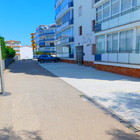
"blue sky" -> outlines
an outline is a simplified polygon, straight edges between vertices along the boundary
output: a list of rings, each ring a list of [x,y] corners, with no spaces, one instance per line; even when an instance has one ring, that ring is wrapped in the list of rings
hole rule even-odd
[[[55,16],[54,5],[54,1],[56,0],[0,0],[0,24],[0,35],[6,38],[4,39],[7,40],[14,40],[21,41],[22,43],[22,45],[31,45],[30,33],[34,32],[37,26],[41,25],[42,24],[49,24],[54,23]]]

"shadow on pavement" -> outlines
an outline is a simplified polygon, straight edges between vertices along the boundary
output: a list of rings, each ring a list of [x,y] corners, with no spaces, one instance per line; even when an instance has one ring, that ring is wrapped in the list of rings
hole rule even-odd
[[[17,134],[11,127],[7,128],[0,129],[0,140],[24,140],[25,137],[26,139],[27,140],[43,140],[40,135],[40,132],[38,131],[32,131],[34,132],[28,131],[23,131],[19,133],[21,134]],[[21,135],[21,136],[18,135],[22,134]]]
[[[113,130],[107,132],[107,134],[112,136],[112,140],[140,140],[140,136],[139,136],[135,134],[133,134],[127,133],[121,130],[117,129],[113,129]]]
[[[58,77],[56,76],[45,69],[44,69],[40,66],[38,65],[36,61],[30,60],[23,61],[21,60],[22,61],[17,61],[8,67],[8,70],[10,70],[10,72],[15,73],[24,73],[30,75],[40,75],[54,77]]]
[[[110,109],[114,111],[122,114],[123,113],[127,110],[129,110],[129,113],[130,111],[134,119],[129,119],[128,121],[132,123],[134,125],[138,124],[138,122],[136,122],[136,120],[140,122],[140,116],[138,115],[140,112],[140,95],[136,93],[130,93],[114,92],[113,95],[114,93],[114,97],[110,99],[111,98],[106,98],[95,96],[93,98],[103,103],[104,102],[110,102],[108,101],[112,100],[113,104],[108,107]]]
[[[93,70],[88,69],[84,66],[80,66],[81,67],[80,71],[81,70],[79,74],[79,66],[79,65],[74,64],[70,64],[61,62],[60,63],[45,63],[46,65],[48,64],[49,66],[51,65],[56,72],[58,68],[59,75],[62,77],[72,78],[81,79],[91,79],[104,80],[113,81],[117,80],[130,81],[140,82],[140,80],[139,78],[135,78],[122,75],[112,73],[103,71],[100,71],[93,68],[90,68]],[[16,61],[14,64],[10,65],[8,69],[11,71],[9,72],[18,73],[23,73],[31,75],[41,75],[53,77],[58,77],[47,70],[38,65],[36,61],[32,60],[28,60],[24,61],[22,60],[20,61]],[[55,66],[56,64],[56,68]]]

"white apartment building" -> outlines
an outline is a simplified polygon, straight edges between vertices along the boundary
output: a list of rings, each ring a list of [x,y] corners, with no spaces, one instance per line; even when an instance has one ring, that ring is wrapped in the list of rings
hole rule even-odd
[[[94,0],[74,0],[74,36],[75,54],[75,58],[77,63],[79,64],[92,65],[94,60],[95,47],[95,38],[94,34],[95,30],[95,26],[96,12],[94,6]]]
[[[140,0],[95,0],[95,4],[94,6],[96,10],[96,24],[95,31],[96,41],[97,49],[96,47],[95,64],[98,69],[100,69],[110,71],[137,77],[140,77]]]
[[[56,48],[56,52],[58,57],[67,58],[67,59],[75,57],[74,56],[74,25],[74,20],[73,16],[74,12],[74,5],[73,0],[55,0],[55,20],[58,27],[56,30],[56,37],[57,41]]]
[[[46,52],[55,53],[56,37],[55,35],[56,29],[57,28],[55,24],[50,24],[52,25],[40,25],[40,26],[36,28],[35,37],[35,42],[37,50],[40,51]]]

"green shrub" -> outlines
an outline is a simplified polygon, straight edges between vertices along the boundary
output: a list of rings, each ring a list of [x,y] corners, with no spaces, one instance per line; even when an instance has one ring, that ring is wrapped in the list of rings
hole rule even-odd
[[[37,55],[51,55],[51,53],[44,52],[38,51],[34,53]]]
[[[16,52],[15,51],[14,49],[7,46],[6,45],[3,37],[0,37],[1,48],[2,52],[2,59],[10,58],[15,57]]]

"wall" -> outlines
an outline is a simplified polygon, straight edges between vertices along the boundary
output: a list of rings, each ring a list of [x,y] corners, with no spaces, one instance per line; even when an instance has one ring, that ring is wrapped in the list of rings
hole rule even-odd
[[[132,68],[124,67],[117,66],[105,65],[95,64],[96,69],[106,71],[120,74],[134,77],[139,78],[140,78],[140,69],[136,68]]]
[[[94,32],[92,30],[92,20],[94,20],[96,15],[95,14],[95,8],[92,7],[92,1],[90,0],[86,0],[86,3],[85,0],[74,0],[74,24],[75,22],[74,31],[75,40],[74,45],[76,46],[80,45],[84,45],[84,49],[85,56],[84,57],[84,61],[93,61],[94,58],[91,52],[92,51],[92,47],[91,45],[87,46],[85,46],[85,44],[94,44],[95,42]],[[83,34],[82,36],[79,36],[79,26],[82,26]],[[79,16],[79,12],[78,9],[81,5],[82,7],[82,14],[83,15]]]
[[[32,47],[26,46],[24,46],[20,48],[20,59],[33,59],[33,51]]]

